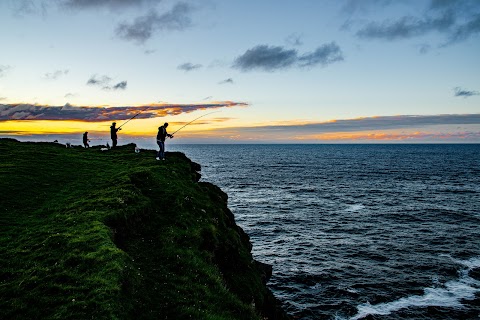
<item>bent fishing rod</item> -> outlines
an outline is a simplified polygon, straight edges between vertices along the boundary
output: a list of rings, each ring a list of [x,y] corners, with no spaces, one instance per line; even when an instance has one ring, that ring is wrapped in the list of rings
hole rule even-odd
[[[143,110],[139,112],[125,122],[116,129],[119,129],[130,121],[134,119],[136,117],[141,113],[145,110]]]
[[[213,111],[215,112],[211,112],[196,118],[193,120],[189,122],[177,130],[173,133],[171,134],[172,136],[176,133],[184,128],[193,122],[201,118],[211,114],[220,112],[222,111]]]

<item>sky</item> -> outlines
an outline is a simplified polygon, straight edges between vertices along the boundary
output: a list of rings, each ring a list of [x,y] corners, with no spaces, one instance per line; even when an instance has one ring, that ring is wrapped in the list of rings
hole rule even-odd
[[[124,124],[119,134],[119,144],[135,142],[141,146],[154,145],[158,127],[168,121],[170,134],[180,129],[168,143],[480,143],[480,0],[264,0],[260,1],[202,0],[0,0],[0,136],[33,141],[64,141],[80,145],[83,132],[88,131],[93,144],[107,142],[111,123]]]

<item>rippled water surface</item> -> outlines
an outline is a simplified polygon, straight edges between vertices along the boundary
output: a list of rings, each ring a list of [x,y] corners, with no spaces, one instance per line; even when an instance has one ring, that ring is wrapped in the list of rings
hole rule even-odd
[[[269,286],[290,314],[299,319],[480,319],[480,145],[169,145],[170,151],[182,151],[190,158],[202,165],[202,179],[216,184],[229,195],[229,207],[235,215],[238,224],[250,235],[256,259],[273,265],[274,273]]]

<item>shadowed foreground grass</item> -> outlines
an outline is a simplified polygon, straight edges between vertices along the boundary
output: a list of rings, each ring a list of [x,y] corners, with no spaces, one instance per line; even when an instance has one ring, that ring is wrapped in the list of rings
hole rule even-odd
[[[197,181],[199,167],[180,153],[167,153],[167,161],[156,161],[154,150],[144,150],[136,154],[133,145],[122,146],[117,149],[103,152],[98,148],[69,148],[55,143],[23,143],[9,139],[0,139],[0,319],[260,319],[264,317],[282,319],[287,318],[275,305],[275,300],[264,284],[266,269],[252,259],[249,238],[235,223],[233,216],[226,206],[227,196],[214,185]]]

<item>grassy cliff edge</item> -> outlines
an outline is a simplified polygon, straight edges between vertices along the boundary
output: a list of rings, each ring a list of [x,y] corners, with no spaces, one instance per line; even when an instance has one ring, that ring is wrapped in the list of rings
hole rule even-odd
[[[227,195],[210,183],[198,182],[200,166],[192,162],[181,153],[167,153],[167,161],[156,161],[154,150],[143,150],[139,153],[134,153],[134,144],[103,152],[97,147],[88,149],[70,148],[54,143],[23,143],[10,139],[0,139],[0,319],[30,318],[50,319],[289,319],[265,285],[272,268],[252,259],[249,237],[235,223],[233,215],[227,207]]]

